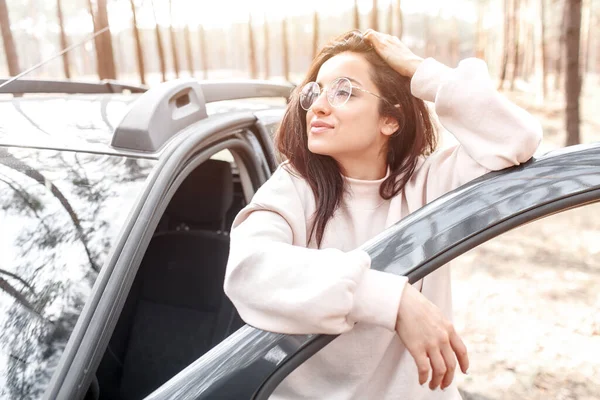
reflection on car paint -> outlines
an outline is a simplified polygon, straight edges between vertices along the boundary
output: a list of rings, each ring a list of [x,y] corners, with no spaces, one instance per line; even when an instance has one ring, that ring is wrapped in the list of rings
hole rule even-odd
[[[0,392],[5,398],[34,399],[41,397],[49,381],[111,247],[146,179],[155,162],[121,157],[42,150],[0,148],[0,376],[5,377],[0,383]]]
[[[182,400],[202,398],[209,399],[222,389],[223,385],[230,384],[238,373],[241,380],[248,367],[253,369],[252,375],[259,383],[269,375],[261,376],[259,372],[268,371],[277,367],[289,355],[290,351],[295,351],[297,347],[295,336],[262,331],[246,325],[237,331],[177,375],[177,381],[171,380],[145,399],[157,399],[176,398]],[[226,391],[230,392],[237,389],[229,387]],[[262,364],[265,368],[255,368]]]

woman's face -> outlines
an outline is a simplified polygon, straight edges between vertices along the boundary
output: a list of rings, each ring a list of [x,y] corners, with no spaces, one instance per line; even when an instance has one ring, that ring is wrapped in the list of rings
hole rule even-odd
[[[332,107],[323,91],[307,112],[306,118],[308,142],[308,148],[312,153],[330,156],[342,164],[355,160],[366,161],[372,158],[380,158],[385,152],[388,136],[394,133],[398,126],[396,121],[388,117],[382,117],[379,113],[379,98],[373,95],[360,90],[352,89],[352,95],[344,105],[338,108]],[[316,81],[321,88],[328,89],[334,80],[341,77],[347,77],[353,85],[380,96],[379,90],[370,78],[371,66],[364,57],[359,54],[350,52],[343,52],[326,61],[319,70]]]

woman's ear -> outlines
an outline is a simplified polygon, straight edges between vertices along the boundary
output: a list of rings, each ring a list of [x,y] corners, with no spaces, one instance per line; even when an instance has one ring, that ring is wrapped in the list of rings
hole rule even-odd
[[[399,123],[397,119],[390,116],[385,116],[387,117],[382,117],[381,133],[387,136],[390,136],[397,132],[399,128]]]

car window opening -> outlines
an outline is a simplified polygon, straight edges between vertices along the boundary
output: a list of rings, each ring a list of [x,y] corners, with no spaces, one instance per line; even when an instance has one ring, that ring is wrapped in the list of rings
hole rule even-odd
[[[99,399],[125,398],[130,399],[142,399],[238,329],[244,324],[222,289],[229,250],[229,232],[234,218],[246,203],[239,172],[229,151],[218,153],[192,171],[177,190],[166,209],[150,242],[108,346],[96,374],[99,386]]]

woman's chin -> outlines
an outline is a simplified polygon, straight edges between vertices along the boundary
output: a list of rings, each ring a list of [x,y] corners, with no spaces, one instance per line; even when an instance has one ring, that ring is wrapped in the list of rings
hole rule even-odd
[[[309,139],[308,144],[308,148],[311,153],[319,155],[331,156],[336,151],[330,143],[325,142],[327,141],[319,140]]]

